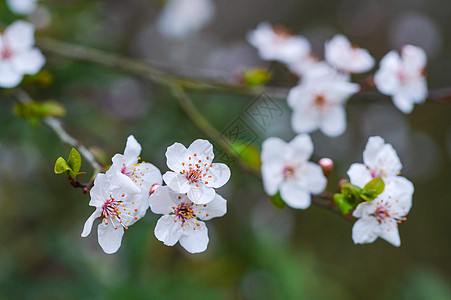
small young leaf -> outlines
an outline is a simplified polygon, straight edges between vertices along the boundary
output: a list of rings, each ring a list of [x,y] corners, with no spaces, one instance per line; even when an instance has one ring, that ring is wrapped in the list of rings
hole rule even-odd
[[[70,153],[67,162],[67,163],[71,168],[73,171],[75,175],[78,174],[81,166],[81,157],[78,151],[74,148],[73,147]],[[72,177],[75,178],[75,177],[76,176]]]
[[[64,159],[65,158],[59,157],[56,162],[54,167],[54,171],[56,175],[57,174],[63,173],[67,171],[72,171],[70,167]]]
[[[385,184],[383,180],[379,177],[373,179],[364,186],[360,195],[365,201],[372,201],[377,198],[377,196],[383,192],[385,188]]]
[[[336,193],[333,197],[334,202],[339,210],[343,215],[347,215],[353,207],[350,203],[349,204],[346,198],[343,194],[340,194]]]
[[[234,141],[231,146],[233,151],[238,154],[245,163],[250,167],[258,171],[260,170],[261,164],[260,155],[260,151],[252,144],[247,143],[240,141]]]
[[[278,193],[273,196],[270,196],[270,199],[272,203],[276,208],[283,209],[286,205],[286,204],[283,200],[280,195],[280,193]]]
[[[261,68],[253,68],[247,70],[243,72],[242,76],[242,80],[246,86],[262,86],[266,84],[271,78],[269,71],[265,69]]]

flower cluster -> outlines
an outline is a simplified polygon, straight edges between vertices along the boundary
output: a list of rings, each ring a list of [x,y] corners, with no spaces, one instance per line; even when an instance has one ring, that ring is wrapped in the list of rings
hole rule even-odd
[[[254,30],[248,34],[248,41],[258,49],[259,56],[264,60],[275,60],[287,65],[290,70],[302,78],[297,86],[293,87],[288,96],[288,105],[293,109],[292,128],[297,133],[308,133],[319,129],[326,135],[330,137],[336,137],[344,133],[346,129],[346,115],[343,107],[351,96],[360,91],[360,85],[351,82],[351,74],[368,72],[375,66],[375,60],[367,50],[354,45],[343,35],[337,35],[325,43],[325,61],[321,61],[311,53],[311,46],[307,39],[301,36],[292,34],[280,26],[272,26],[267,23],[262,23]],[[423,50],[415,46],[407,45],[402,50],[401,58],[395,51],[390,52],[381,60],[380,69],[375,73],[374,84],[381,93],[392,96],[395,106],[405,113],[411,113],[414,104],[423,102],[427,96],[427,85],[425,77],[426,56]]]
[[[387,143],[380,137],[370,137],[363,153],[363,158],[364,164],[356,163],[352,165],[348,171],[348,175],[352,184],[362,187],[373,178],[379,177],[385,182],[385,191],[374,200],[367,202],[363,202],[359,204],[353,213],[353,216],[359,219],[354,225],[352,233],[353,242],[357,244],[370,243],[375,241],[379,237],[387,241],[395,246],[400,246],[400,239],[398,229],[398,224],[405,220],[408,213],[412,205],[412,200],[414,189],[413,185],[410,181],[400,175],[399,177],[402,166],[396,152],[391,145]]]
[[[40,50],[34,47],[34,26],[31,24],[24,21],[16,21],[4,30],[0,35],[0,87],[7,88],[11,88],[16,86],[21,82],[24,75],[27,74],[35,74],[41,69],[45,62],[45,58],[40,51]]]
[[[214,157],[212,144],[205,140],[195,140],[187,150],[183,145],[176,143],[168,149],[166,154],[168,167],[174,171],[169,171],[162,177],[160,171],[152,164],[140,160],[141,146],[133,136],[129,136],[123,154],[113,155],[111,168],[104,174],[98,174],[94,181],[94,185],[90,192],[91,200],[89,205],[96,208],[94,212],[87,220],[82,233],[83,238],[90,234],[94,222],[98,217],[101,221],[98,227],[98,241],[103,250],[108,254],[115,253],[120,247],[124,231],[144,216],[149,206],[154,213],[165,215],[158,221],[155,231],[156,238],[171,246],[178,242],[188,251],[194,253],[205,251],[208,244],[208,231],[204,221],[216,217],[223,216],[226,212],[226,201],[213,190],[225,184],[230,179],[230,170],[226,165],[212,162]],[[161,186],[163,178],[167,186]]]

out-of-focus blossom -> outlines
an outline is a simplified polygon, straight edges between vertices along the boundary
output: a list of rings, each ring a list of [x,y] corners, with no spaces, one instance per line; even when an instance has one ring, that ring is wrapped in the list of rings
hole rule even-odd
[[[132,225],[144,214],[140,211],[142,198],[140,194],[140,189],[126,176],[120,173],[117,173],[111,178],[105,174],[98,174],[94,182],[94,185],[90,192],[91,199],[88,205],[96,207],[96,209],[86,222],[81,236],[86,238],[90,233],[95,219],[99,218],[102,220],[98,227],[98,241],[105,253],[110,254],[115,253],[121,245],[122,237],[125,229]]]
[[[359,204],[353,214],[353,216],[359,219],[355,223],[352,230],[352,238],[355,244],[359,244],[372,243],[379,237],[385,240],[393,245],[398,247],[401,243],[398,228],[398,224],[406,220],[405,216],[407,215],[412,205],[413,185],[410,185],[409,190],[401,190],[387,186],[382,194],[380,194],[374,201],[363,202]]]
[[[290,71],[297,75],[301,77],[305,76],[309,71],[315,68],[315,67],[318,63],[323,64],[323,62],[320,62],[318,58],[311,54],[299,60],[293,62],[287,65]]]
[[[392,96],[393,102],[396,107],[404,113],[410,113],[413,109],[414,103],[423,103],[426,99],[428,94],[427,83],[425,76],[425,69],[427,62],[426,54],[423,49],[410,45],[405,45],[401,51],[401,57],[396,51],[391,51],[383,57],[380,63],[380,68],[376,73],[374,79],[377,88],[381,93]]]
[[[37,0],[7,0],[8,8],[9,6],[10,10],[16,14],[23,15],[27,15],[33,12],[36,8],[37,4]]]
[[[276,60],[286,64],[293,64],[300,61],[309,56],[311,50],[311,46],[307,39],[301,36],[295,36],[288,32],[284,27],[278,26],[272,26],[267,23],[260,23],[258,27],[247,35],[247,39],[253,46],[257,48],[261,59],[266,60]]]
[[[208,234],[208,230],[204,222],[213,218],[223,216],[227,210],[227,201],[217,194],[214,197],[208,204],[195,204],[184,194],[176,193],[166,186],[155,189],[157,190],[150,196],[150,206],[153,213],[165,215],[159,219],[155,228],[155,236],[167,246],[172,246],[179,242],[181,246],[191,253],[198,253],[206,250],[209,242]]]
[[[157,25],[160,33],[169,38],[184,38],[200,30],[210,22],[211,22],[215,14],[215,6],[211,0],[169,0],[165,6],[157,22]]]
[[[21,82],[24,75],[27,74],[35,74],[41,69],[45,62],[45,58],[39,49],[33,47],[35,42],[34,37],[34,27],[32,24],[22,21],[16,21],[7,28],[0,36],[0,87],[9,88],[15,87]]]
[[[141,191],[141,195],[142,199],[141,204],[142,206],[139,210],[139,217],[144,216],[149,205],[148,202],[152,186],[156,184],[162,185],[162,175],[158,168],[152,164],[144,161],[143,162],[139,162],[141,150],[141,146],[134,137],[132,134],[127,139],[126,148],[125,146],[124,154],[115,154],[112,159],[113,164],[106,173],[111,179],[119,173],[129,177]]]
[[[214,154],[212,144],[206,140],[198,139],[191,144],[187,150],[183,144],[175,143],[167,149],[166,154],[168,168],[173,171],[166,172],[163,176],[165,183],[173,190],[179,193],[186,193],[189,199],[196,204],[204,204],[212,201],[215,197],[216,193],[214,189],[222,186],[227,183],[231,175],[229,167],[222,163],[213,163]]]
[[[325,58],[328,63],[335,68],[341,71],[348,73],[361,73],[369,71],[373,67],[375,62],[373,57],[369,53],[366,49],[359,48],[351,44],[349,40],[343,35],[335,35],[330,41],[326,42],[325,47]]]
[[[297,133],[309,133],[319,128],[324,134],[331,137],[335,137],[344,133],[347,127],[346,120],[346,114],[343,105],[351,95],[357,92],[360,88],[358,84],[349,82],[349,76],[340,74],[324,63],[316,63],[312,69],[306,72],[300,84],[291,89],[287,98],[288,104],[294,111],[291,121],[293,130]]]
[[[380,137],[376,136],[377,137],[370,137],[363,153],[363,158],[364,164],[356,163],[352,164],[347,173],[352,184],[362,187],[372,179],[378,177],[382,178],[387,188],[391,188],[403,191],[407,194],[412,190],[413,192],[413,186],[411,182],[405,178],[400,176],[399,175],[402,168],[402,165],[396,152],[391,145],[387,143]]]
[[[274,195],[279,191],[282,198],[290,207],[301,209],[305,209],[309,207],[311,203],[311,194],[319,194],[326,188],[327,180],[320,166],[314,163],[308,161],[313,153],[313,144],[309,135],[303,134],[294,138],[291,142],[287,143],[279,138],[273,137],[269,138],[263,142],[261,158],[262,162],[262,175],[264,188],[267,194]]]

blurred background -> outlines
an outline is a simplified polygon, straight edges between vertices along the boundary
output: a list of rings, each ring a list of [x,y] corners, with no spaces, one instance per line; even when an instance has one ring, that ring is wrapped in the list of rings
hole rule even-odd
[[[335,162],[332,184],[345,177],[350,164],[362,161],[362,152],[369,136],[380,135],[395,147],[403,164],[403,175],[415,184],[414,204],[407,221],[400,226],[402,246],[397,248],[380,239],[369,245],[354,245],[351,238],[352,222],[314,205],[306,211],[274,208],[263,191],[261,183],[231,162],[232,180],[219,191],[228,201],[228,215],[208,222],[210,242],[207,252],[191,256],[180,246],[166,247],[154,237],[153,230],[159,216],[150,212],[124,235],[122,247],[115,255],[104,254],[97,242],[96,230],[87,238],[80,237],[84,222],[94,209],[88,206],[89,196],[71,187],[64,176],[53,175],[53,166],[57,156],[67,157],[70,148],[63,146],[53,132],[43,125],[33,126],[12,114],[14,102],[6,91],[0,91],[0,220],[0,299],[7,299],[377,299],[451,299],[451,219],[447,214],[450,210],[451,106],[428,102],[416,106],[412,114],[403,115],[384,96],[377,101],[360,98],[347,106],[348,130],[339,138],[328,138],[318,131],[312,134],[315,147],[313,161],[330,156]],[[451,0],[343,0],[292,1],[262,0],[215,0],[199,5],[168,3],[162,0],[41,1],[29,16],[16,16],[2,0],[0,7],[2,28],[19,18],[28,19],[39,27],[36,35],[87,46],[147,61],[174,74],[233,81],[240,70],[252,67],[271,67],[274,76],[270,85],[290,87],[297,81],[284,66],[261,61],[244,37],[262,20],[285,25],[310,40],[317,55],[323,56],[323,43],[337,33],[345,34],[353,42],[367,49],[378,60],[389,51],[408,43],[423,47],[429,56],[428,83],[431,89],[451,86]],[[43,52],[48,57],[44,69],[54,76],[53,84],[47,86],[25,85],[24,89],[38,100],[57,99],[68,109],[63,123],[68,131],[87,145],[103,148],[109,157],[123,151],[127,135],[134,134],[143,147],[142,158],[155,164],[163,173],[167,170],[164,153],[167,147],[176,141],[189,145],[194,139],[206,137],[187,118],[167,90],[116,70]],[[276,135],[288,141],[294,137],[289,122],[291,113],[284,100],[273,99],[282,111],[281,116],[264,128],[255,123],[246,112],[254,98],[230,93],[210,91],[206,93],[191,93],[196,105],[220,132],[239,117],[256,134],[253,143],[259,148],[265,138]],[[176,23],[183,19],[193,22],[190,26]],[[91,172],[89,165],[84,163],[81,170]]]

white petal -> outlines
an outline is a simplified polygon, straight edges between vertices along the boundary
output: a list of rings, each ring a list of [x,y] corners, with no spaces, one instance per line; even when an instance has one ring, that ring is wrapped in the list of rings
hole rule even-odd
[[[127,139],[126,147],[125,148],[124,153],[124,157],[125,161],[132,164],[137,162],[142,149],[141,145],[139,144],[133,135],[130,135]]]
[[[283,172],[284,164],[279,161],[269,161],[262,164],[261,169],[262,173],[263,185],[266,193],[271,196],[275,194],[279,189],[280,185],[284,179]]]
[[[35,48],[29,50],[20,52],[13,56],[12,62],[17,70],[25,74],[35,74],[42,68],[45,63],[46,59],[42,54],[41,51]]]
[[[364,202],[360,203],[357,207],[353,212],[353,216],[357,218],[367,217],[368,216],[374,213],[377,207],[378,203],[379,202],[373,201],[369,201],[371,202]]]
[[[84,227],[81,236],[84,237],[88,236],[90,233],[92,229],[93,223],[95,220],[96,219],[101,216],[101,214],[102,210],[99,208],[97,208],[93,213],[87,220],[84,225]]]
[[[288,143],[288,148],[289,146],[292,150],[295,157],[298,161],[303,161],[308,160],[311,156],[313,152],[313,143],[310,136],[307,134],[298,134],[293,140]],[[279,151],[283,150],[279,148]]]
[[[12,88],[20,84],[22,80],[24,74],[16,69],[14,65],[12,63],[3,61],[0,60],[0,87],[7,88]]]
[[[193,184],[192,184],[190,189],[187,194],[188,198],[193,202],[197,204],[204,204],[208,203],[213,200],[216,194],[215,190],[213,188],[206,186],[203,184],[199,184],[198,188]]]
[[[427,57],[425,52],[422,48],[411,45],[406,45],[402,48],[401,52],[402,58],[405,65],[407,67],[410,69],[416,70],[420,70],[424,68],[425,68],[427,61]]]
[[[202,252],[206,250],[209,242],[208,234],[208,230],[204,222],[198,220],[199,226],[187,227],[184,235],[180,239],[180,245],[185,248],[188,252],[193,253],[198,253]]]
[[[183,233],[183,229],[182,229],[180,220],[175,223],[176,217],[168,215],[164,215],[158,220],[154,231],[155,235],[158,240],[163,242],[166,246],[172,246],[176,244],[179,240]]]
[[[17,14],[27,15],[33,12],[36,8],[37,3],[36,5],[37,0],[7,0],[7,3],[12,12],[16,13]]]
[[[153,213],[160,214],[168,214],[173,211],[172,207],[174,206],[175,202],[172,200],[171,195],[169,192],[170,190],[171,189],[166,186],[162,186],[158,188],[157,188],[154,193],[150,196],[149,201],[150,207]]]
[[[34,39],[34,26],[27,22],[19,20],[20,21],[16,21],[7,28],[4,33],[6,39],[7,39],[8,43],[11,47],[15,51],[29,48],[33,46],[35,42]]]
[[[388,95],[393,95],[400,85],[398,73],[400,69],[401,65],[401,59],[396,51],[391,51],[383,57],[380,63],[380,68],[375,74],[374,81],[378,90],[382,93]]]
[[[317,115],[313,115],[311,112],[304,111],[303,109],[295,109],[292,115],[291,124],[293,131],[297,133],[308,133],[313,131],[317,129],[319,124],[319,119],[318,121]]]
[[[346,123],[346,113],[343,107],[339,105],[330,108],[327,114],[322,117],[319,126],[322,132],[326,135],[330,137],[336,137],[342,134],[346,131],[347,124]]]
[[[391,145],[387,143],[381,149],[378,153],[376,157],[375,164],[373,165],[367,164],[371,169],[375,171],[382,170],[382,172],[385,177],[394,176],[398,175],[402,168],[402,165],[397,154],[396,150]]]
[[[112,224],[106,225],[102,222],[98,227],[98,241],[105,253],[110,254],[117,252],[121,245],[122,237],[124,233],[124,230],[122,226],[117,226],[117,230]]]
[[[109,194],[110,180],[107,176],[106,174],[100,173],[98,173],[94,181],[94,186],[91,188],[90,193],[91,201],[90,199],[89,205],[92,206],[101,207],[101,206],[104,202],[104,200],[109,198]]]
[[[363,217],[356,221],[352,229],[352,238],[355,244],[360,244],[371,243],[375,241],[380,234],[380,230],[379,223],[376,218],[372,217]]]
[[[402,112],[406,114],[410,114],[412,112],[414,105],[414,99],[410,97],[407,94],[400,92],[394,94],[392,98],[393,102],[394,105]]]
[[[196,156],[200,159],[204,160],[204,158],[209,157],[209,160],[212,161],[214,157],[213,149],[213,145],[207,140],[197,139],[189,146],[188,150],[190,154],[196,154]]]
[[[167,160],[167,164],[170,170],[177,172],[181,172],[181,171],[185,170],[185,168],[182,164],[186,162],[188,159],[189,154],[185,146],[179,143],[174,143],[174,144],[167,148],[166,155]]]
[[[209,182],[208,183],[204,183],[209,187],[215,188],[219,188],[226,184],[230,178],[231,174],[231,172],[229,168],[226,164],[220,163],[212,163],[213,166],[209,168],[209,172],[206,174],[210,175],[204,178],[204,182]],[[207,177],[212,176],[212,178],[207,178]]]
[[[216,194],[213,200],[206,204],[194,206],[195,213],[197,217],[203,220],[209,220],[216,217],[220,217],[226,214],[227,210],[227,202],[223,197],[218,194]]]
[[[307,162],[302,165],[300,169],[296,175],[296,177],[299,177],[299,184],[302,189],[309,192],[313,194],[318,194],[324,191],[327,184],[327,179],[324,175],[322,170],[320,166],[311,162]]]
[[[141,163],[138,165],[133,167],[137,170],[133,173],[137,174],[136,180],[137,182],[136,183],[140,186],[142,190],[145,189],[149,195],[150,189],[154,184],[162,185],[162,176],[160,170],[152,164],[150,163]],[[140,185],[138,184],[142,184],[142,186]]]
[[[290,182],[284,182],[281,186],[280,193],[282,198],[286,203],[288,205],[293,208],[298,209],[304,209],[308,208],[311,204],[311,197],[309,193]]]
[[[265,140],[262,144],[261,160],[263,164],[267,162],[272,161],[275,159],[280,159],[284,157],[283,153],[285,152],[284,150],[286,149],[287,143],[281,139],[277,137],[270,137]]]
[[[385,140],[378,136],[374,136],[369,138],[364,151],[363,154],[363,160],[366,166],[372,166],[376,164],[377,158],[378,153],[380,152],[385,144]]]
[[[117,173],[116,175],[111,178],[111,186],[110,191],[113,198],[117,198],[122,197],[122,194],[124,194],[125,201],[129,201],[129,202],[133,201],[132,198],[135,198],[139,196],[141,191],[133,182],[129,177],[121,173]]]
[[[394,221],[392,222],[386,222],[385,224],[381,224],[381,230],[379,236],[383,239],[395,246],[398,247],[401,245],[401,242],[398,229],[396,226],[396,222]]]
[[[350,181],[351,183],[359,187],[363,188],[372,178],[370,174],[370,172],[365,165],[357,163],[353,163],[347,172],[348,177],[349,175]]]
[[[168,171],[163,175],[163,179],[166,184],[173,190],[179,193],[186,193],[189,191],[191,187],[188,180],[186,179],[186,175],[170,171]]]

